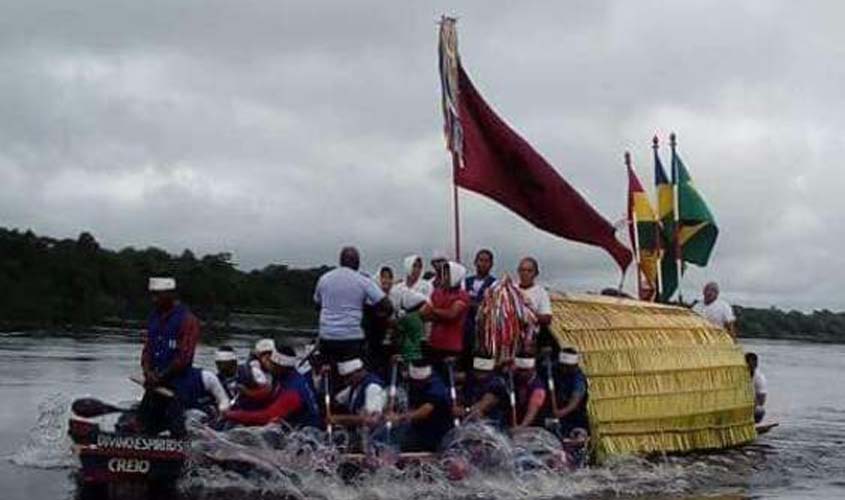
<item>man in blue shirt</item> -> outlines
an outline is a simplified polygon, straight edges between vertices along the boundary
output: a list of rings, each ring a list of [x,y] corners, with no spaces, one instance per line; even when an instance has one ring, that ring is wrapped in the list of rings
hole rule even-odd
[[[402,451],[436,451],[439,447],[443,437],[452,428],[451,407],[451,401],[447,388],[440,376],[433,372],[431,364],[423,359],[413,363],[408,369],[408,373],[410,381],[408,389],[408,411],[400,414],[392,413],[387,416],[387,420],[400,427],[403,435],[402,442]]]
[[[579,356],[576,350],[571,348],[565,348],[560,351],[558,358],[558,370],[554,375],[556,384],[557,410],[554,416],[560,420],[560,437],[565,439],[571,437],[576,430],[578,434],[584,433],[589,434],[589,422],[587,413],[588,389],[586,377],[579,367]]]
[[[465,319],[464,328],[463,354],[461,360],[461,366],[466,371],[470,370],[475,349],[476,319],[479,307],[487,290],[496,283],[496,279],[491,273],[494,261],[493,253],[488,249],[481,249],[476,253],[475,262],[476,274],[465,279],[464,287],[470,297],[470,305],[469,312]]]
[[[332,363],[338,360],[362,355],[365,336],[361,324],[365,305],[374,306],[374,313],[380,317],[390,315],[392,307],[386,295],[375,281],[359,272],[360,258],[358,251],[353,247],[346,247],[341,250],[339,262],[340,266],[319,277],[314,294],[314,300],[320,309],[319,322],[319,348],[326,361]]]
[[[464,401],[466,408],[462,410],[458,408],[455,412],[456,417],[463,415],[465,420],[481,419],[487,421],[496,428],[503,429],[507,426],[509,409],[509,398],[506,380],[496,370],[496,361],[490,357],[476,356],[473,360],[473,369],[468,376],[464,393]]]

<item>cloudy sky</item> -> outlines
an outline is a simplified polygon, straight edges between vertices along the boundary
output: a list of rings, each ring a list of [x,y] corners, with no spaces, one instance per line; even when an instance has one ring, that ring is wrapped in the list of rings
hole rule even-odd
[[[651,185],[650,137],[676,131],[686,163],[717,218],[722,232],[710,268],[692,270],[684,288],[691,297],[705,279],[719,279],[727,299],[745,304],[845,308],[842,216],[845,211],[845,180],[840,163],[845,155],[845,32],[840,28],[845,9],[841,2],[629,2],[414,2],[144,1],[0,2],[0,225],[71,238],[87,229],[108,247],[158,245],[176,253],[189,246],[199,252],[233,251],[242,268],[261,267],[273,261],[302,266],[334,262],[340,244],[358,244],[368,266],[451,246],[451,197],[448,161],[443,145],[436,60],[436,22],[442,12],[458,16],[461,56],[476,85],[494,107],[609,219],[618,220],[625,210],[626,182],[621,154],[630,148],[643,181]],[[602,251],[542,234],[504,209],[476,195],[461,194],[466,252],[484,245],[495,249],[499,269],[512,269],[519,254],[537,255],[546,282],[563,289],[589,290],[611,285],[619,278],[613,263]]]

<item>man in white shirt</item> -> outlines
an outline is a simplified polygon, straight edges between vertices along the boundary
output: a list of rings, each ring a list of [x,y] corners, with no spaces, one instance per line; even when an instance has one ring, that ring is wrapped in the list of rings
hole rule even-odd
[[[756,353],[750,352],[744,355],[752,378],[753,387],[754,391],[755,405],[754,415],[755,423],[761,422],[765,415],[765,406],[767,398],[767,380],[758,367],[759,361]]]
[[[703,290],[703,302],[696,303],[693,310],[713,324],[726,330],[732,337],[736,337],[735,318],[732,308],[727,302],[719,298],[719,285],[715,282],[711,282],[706,284]]]
[[[346,386],[343,390],[336,394],[335,401],[344,408],[346,412],[332,415],[332,424],[350,427],[372,426],[379,422],[384,411],[387,401],[387,395],[382,380],[376,375],[366,370],[361,358],[353,358],[337,363],[336,368],[341,384]]]
[[[540,329],[538,334],[537,343],[538,347],[556,347],[550,331],[550,327],[552,320],[552,313],[550,297],[546,289],[536,281],[539,271],[538,261],[532,257],[525,257],[520,262],[517,270],[519,277],[519,288],[526,300],[527,304],[535,314]]]
[[[329,363],[343,357],[356,356],[361,353],[365,336],[361,325],[364,305],[373,305],[377,315],[389,316],[392,307],[386,295],[375,281],[359,272],[360,258],[358,251],[353,247],[344,247],[340,254],[339,267],[321,276],[317,283],[313,299],[320,308],[319,327],[320,352]]]

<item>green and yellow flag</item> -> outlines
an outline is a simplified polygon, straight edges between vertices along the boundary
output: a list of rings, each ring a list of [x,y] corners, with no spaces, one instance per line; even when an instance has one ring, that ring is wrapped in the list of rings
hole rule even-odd
[[[637,176],[630,161],[630,155],[626,152],[625,157],[628,174],[629,185],[628,194],[628,209],[629,237],[633,248],[638,270],[638,295],[641,300],[650,301],[656,300],[658,291],[658,274],[657,267],[660,261],[660,224],[650,202],[647,194]]]
[[[688,262],[700,266],[707,265],[718,235],[718,228],[714,218],[702,196],[696,188],[688,171],[676,150],[675,135],[671,134],[672,154],[672,178],[670,183],[660,161],[657,149],[657,137],[654,143],[655,177],[658,200],[658,213],[662,225],[663,249],[661,261],[662,281],[660,300],[666,302],[673,296],[678,287],[684,266],[679,265],[677,256],[679,252],[681,264]]]

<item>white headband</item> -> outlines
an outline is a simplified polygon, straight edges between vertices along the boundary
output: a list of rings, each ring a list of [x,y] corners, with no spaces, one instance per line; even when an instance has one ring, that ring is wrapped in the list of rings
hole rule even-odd
[[[266,338],[258,341],[257,342],[254,349],[256,353],[274,352],[276,350],[275,343],[273,339]]]
[[[148,283],[148,290],[152,292],[170,291],[175,290],[176,286],[176,282],[174,278],[164,277],[150,277]]]
[[[477,370],[484,371],[492,371],[495,367],[495,360],[493,359],[479,357],[475,357],[473,361],[473,368]]]
[[[344,376],[348,375],[364,367],[362,360],[358,358],[355,358],[347,361],[337,363],[337,370],[339,375]]]
[[[579,361],[579,355],[576,353],[572,353],[560,352],[558,358],[559,363],[562,364],[573,365],[577,365]]]
[[[409,368],[409,374],[411,379],[416,380],[424,380],[430,377],[432,372],[431,366],[415,366],[411,365]]]
[[[215,362],[228,362],[237,360],[236,354],[232,351],[218,350],[215,354],[215,359],[214,357]]]
[[[533,358],[516,357],[514,360],[514,364],[517,369],[521,369],[526,370],[535,368],[535,359]]]
[[[275,364],[279,366],[286,367],[294,367],[297,362],[297,357],[287,355],[274,350],[271,355],[271,361]]]

